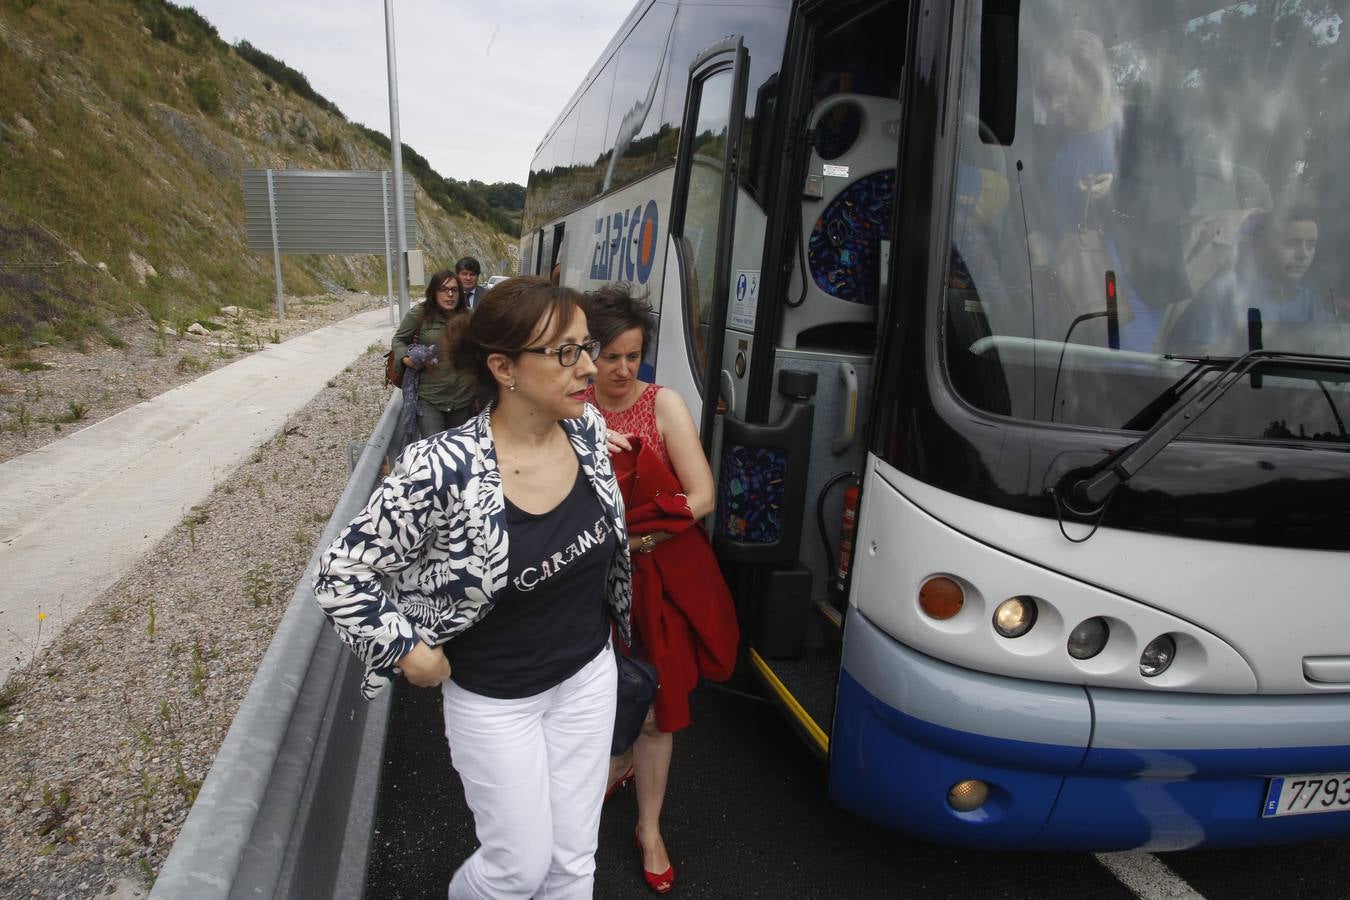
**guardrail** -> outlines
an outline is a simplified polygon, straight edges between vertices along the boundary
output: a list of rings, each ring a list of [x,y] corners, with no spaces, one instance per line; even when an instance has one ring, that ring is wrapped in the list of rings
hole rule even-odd
[[[360,898],[363,894],[389,710],[390,691],[371,703],[360,697],[361,665],[341,644],[316,605],[311,587],[320,554],[366,503],[380,476],[381,463],[394,451],[403,396],[395,391],[358,460],[183,827],[149,895],[167,900],[249,897],[309,897]]]

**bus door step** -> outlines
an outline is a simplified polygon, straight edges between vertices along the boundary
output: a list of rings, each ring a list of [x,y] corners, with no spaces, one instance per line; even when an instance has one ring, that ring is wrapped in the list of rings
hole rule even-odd
[[[784,712],[808,745],[824,760],[828,756],[829,734],[832,726],[839,667],[839,653],[837,648],[828,646],[809,650],[793,659],[766,659],[752,646],[749,652],[752,669],[768,690],[770,697]]]
[[[812,602],[817,616],[817,623],[826,645],[839,652],[842,644],[843,628],[843,612],[830,601],[822,599],[818,599]]]

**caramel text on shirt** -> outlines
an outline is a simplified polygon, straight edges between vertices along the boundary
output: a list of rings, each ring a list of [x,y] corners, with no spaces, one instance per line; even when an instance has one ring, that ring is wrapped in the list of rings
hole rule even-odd
[[[552,554],[537,565],[525,567],[512,579],[516,589],[522,592],[527,592],[553,577],[570,564],[583,556],[592,549],[604,543],[613,531],[608,521],[603,517],[596,520],[593,526],[579,533],[561,550]]]

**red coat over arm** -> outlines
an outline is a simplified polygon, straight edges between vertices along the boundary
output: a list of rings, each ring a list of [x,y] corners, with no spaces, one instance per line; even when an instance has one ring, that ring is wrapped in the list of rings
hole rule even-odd
[[[647,553],[634,553],[632,623],[644,657],[656,667],[661,682],[654,704],[657,725],[662,731],[675,732],[691,724],[688,697],[700,678],[724,682],[733,672],[739,640],[739,630],[731,595],[722,577],[709,542],[702,528],[694,521],[678,479],[653,452],[634,439],[635,450],[613,456],[614,469],[625,503],[629,534],[634,536],[663,531],[675,535]]]

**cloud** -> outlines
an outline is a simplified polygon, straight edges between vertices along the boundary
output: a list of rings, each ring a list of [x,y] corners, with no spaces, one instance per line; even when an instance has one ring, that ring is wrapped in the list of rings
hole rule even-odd
[[[443,175],[462,180],[525,182],[533,150],[632,8],[630,0],[573,0],[564,6],[528,0],[476,0],[467,4],[442,0],[394,0],[401,137]],[[316,91],[336,104],[349,118],[388,134],[389,115],[383,4],[364,0],[192,0],[192,4],[231,43],[244,39],[305,74]]]

